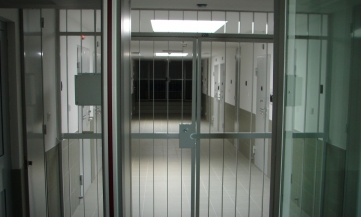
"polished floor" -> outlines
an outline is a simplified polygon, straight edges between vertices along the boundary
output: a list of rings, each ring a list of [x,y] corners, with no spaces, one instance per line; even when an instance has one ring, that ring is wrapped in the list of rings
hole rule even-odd
[[[93,181],[90,186],[86,192],[84,197],[80,201],[80,203],[73,214],[72,217],[103,217],[103,185],[103,176],[102,171],[101,169],[98,173],[97,178],[93,180]]]
[[[253,217],[268,216],[269,210],[270,181],[249,159],[242,155],[230,141],[221,139],[213,140],[201,140],[200,167],[200,216],[226,216]],[[178,139],[132,139],[132,208],[134,217],[165,217],[190,216],[191,192],[191,149],[180,149]],[[141,117],[134,115],[132,123],[132,133],[160,133],[169,132],[178,133],[181,117],[174,116],[170,118],[158,116],[153,121],[153,117]],[[217,132],[207,121],[203,120],[201,126],[201,132]],[[184,123],[190,123],[190,117],[184,118]]]

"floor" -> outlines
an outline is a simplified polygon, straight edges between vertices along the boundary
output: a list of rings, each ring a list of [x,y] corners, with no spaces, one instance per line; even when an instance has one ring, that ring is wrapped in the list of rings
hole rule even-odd
[[[270,180],[253,164],[246,157],[236,150],[235,146],[228,140],[217,139],[217,140],[201,140],[200,175],[200,216],[226,216],[253,217],[268,216],[269,210]],[[190,216],[191,188],[191,149],[180,149],[178,139],[145,139],[139,140],[135,138],[132,142],[132,181],[133,217],[141,217]],[[142,117],[139,122],[139,116],[134,117],[132,123],[132,133],[172,132],[176,134],[179,130],[178,126],[181,121],[181,116],[168,118],[157,115],[154,122],[152,117]],[[214,128],[209,126],[209,122],[202,120],[201,125],[201,132],[217,132]],[[184,117],[184,123],[190,123],[190,117]]]
[[[101,169],[98,173],[97,179],[94,179],[94,180],[86,192],[84,198],[80,200],[80,204],[79,205],[72,216],[73,217],[102,217],[103,215],[103,177],[102,171]]]
[[[222,216],[253,217],[268,216],[269,210],[270,180],[253,164],[246,157],[236,150],[235,146],[229,141],[220,139],[212,140],[201,140],[200,167],[200,216]],[[191,216],[191,149],[180,149],[178,139],[141,139],[132,139],[132,189],[133,217],[164,217]],[[182,116],[173,116],[167,119],[164,115],[158,115],[153,122],[153,117],[142,117],[139,122],[138,117],[134,117],[132,123],[132,133],[140,133],[167,132],[178,133]],[[87,216],[85,217],[103,216],[103,203],[102,182],[102,173],[99,172],[98,179],[93,182],[87,191],[79,206],[74,213],[73,217]],[[201,132],[217,132],[207,121],[203,120],[201,126]],[[185,116],[182,123],[190,123],[190,117]]]

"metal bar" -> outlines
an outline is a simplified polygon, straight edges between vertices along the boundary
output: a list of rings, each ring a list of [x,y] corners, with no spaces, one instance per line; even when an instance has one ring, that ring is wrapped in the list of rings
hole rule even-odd
[[[102,139],[102,133],[65,133],[63,134],[62,135],[62,139]]]
[[[274,56],[273,75],[273,91],[274,97],[273,101],[272,128],[273,132],[271,150],[271,164],[270,195],[269,212],[270,216],[280,216],[282,212],[281,198],[283,194],[282,169],[283,171],[282,163],[284,159],[283,151],[284,152],[283,128],[284,120],[283,122],[284,108],[284,72],[286,68],[285,65],[285,48],[286,44],[285,41],[286,33],[285,29],[287,28],[285,22],[286,16],[289,14],[285,13],[287,4],[285,0],[275,0],[274,3],[274,51],[273,58]]]
[[[224,10],[222,9],[218,10],[217,8],[217,13],[218,11],[221,12],[250,12],[246,10],[243,11],[237,10]],[[155,9],[158,11],[179,11],[179,9],[165,8]],[[149,11],[153,11],[153,9],[146,8],[142,8],[138,7],[140,8],[132,8],[132,11],[135,10]],[[200,10],[198,9],[187,9],[184,11],[192,11],[196,12]],[[264,10],[266,11],[254,11],[256,12],[263,13],[272,12],[274,11],[270,11]],[[209,9],[202,9],[202,11],[206,11],[210,12],[215,10]],[[311,12],[310,14],[312,14]]]
[[[153,86],[152,84],[153,90],[153,100],[152,104],[153,118],[153,135],[155,132],[155,120],[154,122],[155,116],[155,94],[154,96],[155,90],[154,84],[155,66],[154,55],[155,47],[155,43],[154,41],[152,42],[153,46],[153,56],[152,63],[153,82],[152,80]],[[153,175],[152,173],[153,177],[153,199],[152,203],[153,211],[153,217],[155,217],[155,180],[155,172],[154,174],[155,168],[155,141],[153,138],[153,145],[152,143],[153,153]]]
[[[236,54],[236,59],[237,69],[235,77],[235,91],[236,89],[235,96],[236,118],[236,131],[238,134],[239,130],[239,107],[240,95],[239,97],[240,89],[240,79],[241,63],[240,59],[241,53],[241,47],[239,42],[238,44],[238,48]],[[238,156],[239,148],[239,141],[240,140],[236,139],[236,165],[235,184],[235,214],[234,216],[236,217],[237,215],[237,203],[238,185],[238,168],[239,154]]]
[[[62,36],[83,36],[81,35],[88,36],[102,36],[102,33],[100,32],[59,32],[59,35]]]
[[[212,48],[213,43],[211,40],[210,44],[211,45],[210,58],[210,63],[208,64],[208,68],[210,65],[210,70],[209,68],[207,74],[208,80],[207,93],[207,97],[209,109],[208,108],[209,114],[208,118],[209,126],[209,133],[211,133],[211,120],[210,120],[212,112],[211,100],[208,99],[208,92],[210,97],[212,93],[211,87],[212,83],[211,80],[212,75],[210,75],[210,71],[211,73],[213,69],[212,62],[213,64],[213,46]],[[210,172],[211,166],[210,161],[211,163],[211,140],[209,139],[209,144],[208,163],[208,199],[207,206],[208,204],[207,211],[208,217],[210,216],[210,183],[211,177]],[[208,91],[209,89],[210,91],[210,92]]]
[[[241,42],[268,42],[273,43],[273,35],[259,34],[234,34],[212,33],[162,33],[146,32],[142,33],[138,32],[132,32],[132,40],[141,40],[138,38],[145,38],[143,40],[151,41],[155,39],[161,40],[178,41],[182,40],[182,38],[198,38],[203,40],[216,41],[220,41],[224,42],[228,41]]]
[[[196,124],[196,69],[196,62],[197,42],[194,38],[193,43],[193,47],[192,76],[192,124]],[[195,165],[196,161],[195,156],[196,158],[195,148],[192,148],[191,151],[191,217],[195,217],[195,182]]]
[[[225,155],[225,141],[223,137],[222,146],[222,175],[221,184],[222,188],[221,189],[221,216],[223,217],[224,205],[224,175]],[[221,93],[221,97],[218,111],[219,111],[220,116],[222,115],[223,117],[222,121],[223,120],[221,132],[224,132],[225,130],[225,105],[224,107],[225,101],[225,94],[226,96],[225,89],[225,84],[223,85],[222,83],[221,87],[223,92],[223,97]],[[220,63],[219,67],[220,73],[220,77],[222,77],[219,82],[224,83],[226,83],[225,79],[226,67],[226,58],[227,54],[226,53],[227,51],[226,42],[224,42],[224,67],[222,70],[221,65]],[[222,106],[223,108],[223,113],[224,114],[220,114],[220,110]]]
[[[328,38],[328,36],[317,36],[301,35],[297,35],[293,36],[289,35],[289,38],[296,39],[301,39],[308,40],[312,39],[317,40],[327,40]]]
[[[253,147],[252,140],[250,140],[249,147],[249,180],[248,199],[248,217],[250,217],[250,211],[251,193],[251,186],[252,168],[252,151]],[[253,107],[254,89],[254,75],[255,71],[254,64],[255,44],[253,43],[252,62],[252,76],[251,89],[252,87],[251,96],[251,113],[250,128],[250,132],[252,132],[253,124]],[[254,21],[254,15],[253,17],[253,23]]]
[[[292,133],[292,138],[298,138],[296,139],[303,138],[324,138],[325,134],[323,133]]]
[[[170,81],[169,76],[170,64],[169,55],[167,58],[167,68],[166,75],[167,79],[166,84],[166,91],[167,109],[167,135],[169,132],[169,87]],[[167,200],[167,210],[166,208],[167,217],[169,216],[169,140],[167,139],[166,155],[167,165],[166,174],[167,172],[167,179],[166,183],[167,187],[167,196],[166,194]],[[169,40],[168,43],[167,49],[169,50]],[[169,10],[168,12],[168,20],[169,18]]]
[[[317,170],[318,150],[318,142],[316,139],[316,148],[315,152],[316,152],[315,156],[314,171],[314,178],[313,183],[314,181],[313,193],[313,197],[315,201],[317,201],[316,196],[316,182]],[[322,76],[322,57],[323,51],[322,53],[323,45],[323,41],[321,40],[319,40],[320,44],[319,63],[319,77],[318,88],[320,88]],[[321,97],[321,93],[319,90],[318,95],[318,103],[317,122],[317,132],[321,131],[320,130],[319,128],[320,122],[320,109],[321,105],[320,101]],[[321,14],[321,24],[320,33],[322,36],[323,24],[323,17]],[[315,203],[313,205],[313,216],[316,216],[316,212]],[[321,207],[321,206],[322,205],[318,206]]]
[[[305,85],[305,89],[304,116],[304,124],[303,129],[304,133],[306,131],[307,121],[307,117],[308,111],[307,113],[308,107],[307,109],[308,103],[308,86],[309,68],[309,52],[310,44],[309,40],[307,40],[306,53],[306,66]],[[304,188],[303,183],[304,183],[305,163],[305,144],[306,146],[305,138],[303,138],[302,153],[302,163],[301,183],[300,187],[301,189],[300,198],[299,202],[300,201],[299,207],[300,207],[299,213],[300,217],[302,215],[303,199],[303,192]],[[309,15],[307,15],[307,33],[309,36],[309,24],[310,26],[309,19]],[[296,75],[296,70],[295,73]]]
[[[192,139],[221,139],[225,138],[232,139],[268,139],[272,137],[272,133],[270,132],[227,132],[225,133],[195,133],[190,135]],[[179,133],[132,133],[131,135],[132,139],[179,139]],[[78,133],[67,133],[63,135],[63,139],[101,139],[101,133],[84,134]],[[286,138],[324,138],[325,133],[292,133]],[[287,132],[285,135],[288,136]]]
[[[266,138],[270,138],[272,137],[272,133],[236,133],[232,132],[230,133],[205,133],[195,134],[191,134],[191,138],[196,139],[225,139],[229,138],[236,139],[251,139],[260,138],[262,139]]]
[[[201,132],[201,81],[201,55],[202,51],[201,46],[201,42],[197,41],[198,50],[197,51],[198,63],[197,68],[198,66],[197,75],[197,124],[197,128],[196,132],[199,133]],[[196,216],[199,216],[200,210],[200,139],[197,139],[196,142]]]

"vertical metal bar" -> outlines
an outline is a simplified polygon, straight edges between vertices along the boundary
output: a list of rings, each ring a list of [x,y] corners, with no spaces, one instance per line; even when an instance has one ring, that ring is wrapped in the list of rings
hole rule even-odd
[[[284,192],[282,187],[284,184],[282,176],[284,168],[282,164],[284,157],[284,142],[283,138],[284,132],[283,126],[284,122],[284,101],[285,75],[286,63],[285,59],[286,35],[286,31],[288,27],[285,23],[289,10],[285,10],[288,6],[285,0],[274,0],[274,53],[273,60],[274,64],[273,77],[273,91],[274,95],[273,104],[272,128],[271,163],[271,180],[270,195],[272,195],[270,199],[270,216],[277,216],[282,215],[282,200],[281,196]]]
[[[269,110],[269,98],[268,94],[269,86],[269,80],[268,61],[268,43],[265,44],[266,48],[266,83],[265,87],[266,93],[265,91],[266,105],[264,119],[265,119],[264,124],[264,132],[268,131],[267,130],[267,126],[269,118],[268,112]],[[262,193],[261,212],[262,217],[263,215],[264,196],[264,191],[265,169],[266,162],[265,159],[265,154],[266,146],[265,144],[267,140],[265,139],[263,139],[263,163],[262,168],[263,166],[262,175]],[[268,18],[268,15],[267,16]]]
[[[252,76],[251,89],[252,87],[251,96],[251,109],[250,128],[250,132],[253,132],[253,108],[254,90],[253,85],[254,85],[255,67],[254,68],[255,59],[254,61],[255,53],[255,43],[252,43],[253,48],[252,57]],[[248,217],[250,217],[250,211],[251,193],[251,174],[252,176],[251,168],[252,160],[251,162],[252,157],[253,139],[250,140],[249,157],[249,188],[248,207]]]
[[[98,170],[98,141],[99,140],[95,139],[96,155],[96,159],[95,157],[96,163],[96,186],[97,186],[96,188],[97,208],[98,217],[100,216],[99,203],[99,195]],[[94,73],[97,73],[97,67],[98,69],[97,60],[97,52],[98,50],[97,45],[96,26],[96,10],[93,10],[94,16],[94,45],[95,51],[94,58],[95,66]],[[98,133],[97,124],[98,119],[97,116],[97,106],[95,106],[95,111],[93,106],[93,117],[96,132]]]
[[[202,44],[200,40],[197,41],[198,48],[196,56],[198,56],[198,63],[197,68],[198,66],[197,75],[197,103],[197,133],[200,133],[201,129],[201,118],[200,120],[201,114],[201,53],[202,49],[201,44]],[[200,210],[200,139],[196,139],[196,154],[197,152],[196,159],[196,167],[197,165],[196,173],[197,171],[196,178],[197,181],[196,186],[196,216],[199,216]]]
[[[152,101],[153,109],[153,135],[155,132],[155,120],[154,122],[155,116],[155,111],[154,107],[155,101],[155,89],[154,84],[155,64],[154,57],[155,43],[153,40],[153,68],[153,81],[152,79],[153,85],[153,103]],[[153,173],[153,217],[155,217],[155,184],[154,186],[155,180],[154,176],[155,164],[155,140],[153,139]]]
[[[208,208],[208,217],[209,217],[210,213],[210,183],[211,175],[210,177],[211,159],[211,141],[209,138],[209,144],[208,163]],[[211,45],[210,58],[210,65],[211,69],[208,69],[210,73],[211,72],[212,72],[213,68],[212,62],[213,64],[213,57],[212,59],[213,53],[213,46],[212,48],[213,43],[211,40],[210,45]],[[209,123],[209,134],[211,131],[211,120],[210,120],[212,112],[211,113],[212,105],[211,107],[211,102],[209,99],[209,110],[208,108],[209,114],[209,119],[208,117]],[[210,84],[208,88],[207,89],[207,99],[208,97],[208,89],[210,89],[212,91],[211,87],[212,83],[211,79],[212,75],[210,76],[208,76],[208,84]],[[210,91],[210,98],[212,94]],[[207,73],[207,74],[208,75],[209,73]]]
[[[304,117],[304,132],[306,132],[307,118],[307,102],[308,92],[307,94],[308,86],[308,82],[309,64],[309,39],[307,39],[306,60],[306,67],[305,86],[305,98]],[[301,186],[300,205],[300,215],[302,215],[303,196],[303,184],[304,174],[305,148],[306,143],[305,140],[307,139],[303,138],[302,163]],[[309,14],[307,14],[307,33],[309,36]]]
[[[140,163],[141,165],[140,157],[141,153],[141,149],[140,145],[141,141],[139,138],[138,143],[138,177],[138,192],[138,201],[139,205],[138,209],[139,215],[140,217],[142,216],[141,209],[141,204],[140,200],[141,196],[140,191],[141,193],[140,185],[141,187],[141,178],[140,180],[141,173],[140,175],[141,168]],[[139,55],[138,62],[138,127],[139,133],[141,133],[140,118],[140,114],[141,114],[140,110],[141,102],[140,98],[141,74],[141,63],[140,65],[141,60],[141,56]],[[140,47],[140,41],[138,41],[138,49],[140,55],[141,48]]]
[[[236,127],[237,125],[236,131],[239,132],[239,101],[240,95],[239,97],[240,89],[240,63],[241,65],[240,58],[240,51],[241,47],[239,42],[237,51],[236,56],[237,69],[235,77],[235,97],[236,117]],[[238,184],[238,161],[239,157],[238,153],[239,149],[239,139],[236,139],[236,165],[235,184],[235,217],[237,216],[237,202]]]
[[[85,171],[84,166],[85,168],[84,153],[84,139],[81,139],[82,155],[82,171],[83,169],[82,180],[83,197],[84,213],[84,217],[85,217],[86,208],[86,204],[85,197],[86,199],[85,192],[85,187],[84,182],[85,184]],[[78,106],[78,107],[80,110],[80,119],[78,120],[81,120],[79,124],[80,124],[79,128],[81,133],[83,130],[83,118],[84,112],[83,114],[84,108],[84,106]],[[80,57],[81,60],[80,65],[80,73],[83,73],[83,51],[83,39],[81,36],[81,44],[80,48],[81,52]],[[80,10],[80,27],[81,33],[83,32],[82,19],[82,14],[83,10]]]
[[[183,91],[184,79],[184,70],[183,63],[184,65],[183,59],[183,55],[182,58],[182,64],[181,71],[182,69],[181,76],[182,76],[181,83],[181,117],[181,122],[183,125],[183,107],[184,95]],[[181,155],[181,189],[181,217],[183,216],[183,182],[183,151],[184,150],[180,149]],[[182,44],[182,54],[184,51],[184,47]],[[183,19],[184,17],[184,10],[183,12]]]
[[[67,97],[67,105],[69,105],[69,85],[68,87],[69,81],[69,75],[68,64],[69,66],[68,59],[68,37],[70,36],[65,36],[66,38],[66,77],[67,91],[66,89]],[[71,192],[72,186],[71,182],[72,178],[71,173],[69,172],[69,202],[70,214],[72,211],[72,207]],[[70,171],[70,140],[69,139],[67,140],[68,146],[68,171]],[[70,133],[69,128],[70,128],[69,119],[69,111],[67,108],[67,132]],[[66,10],[66,32],[68,32],[68,10]]]
[[[64,183],[63,176],[64,178],[63,169],[63,154],[62,152],[63,146],[61,138],[61,134],[62,128],[61,122],[62,118],[61,113],[61,95],[60,88],[61,90],[60,84],[61,80],[60,59],[60,35],[59,37],[60,25],[59,10],[55,10],[55,30],[56,34],[55,41],[55,47],[57,54],[55,57],[56,59],[55,83],[56,93],[56,141],[57,139],[56,144],[58,147],[58,154],[59,172],[58,170],[59,177],[59,181],[60,201],[60,208],[61,206],[60,215],[64,217],[64,212],[65,208],[64,203]]]
[[[221,216],[223,217],[224,195],[224,173],[225,155],[225,139],[222,139],[222,173],[221,188],[222,186],[221,193],[222,191],[221,200]],[[221,95],[220,107],[221,106],[223,106],[223,114],[219,114],[223,116],[223,119],[222,128],[221,132],[225,132],[225,90],[225,85],[226,84],[222,85],[221,86],[223,90],[223,96]],[[221,80],[224,82],[223,77],[226,75],[223,73],[226,73],[226,61],[227,53],[226,55],[227,49],[227,44],[228,43],[224,42],[224,71],[220,71],[220,74],[222,78]]]
[[[170,61],[169,58],[169,54],[167,57],[167,70],[166,75],[167,79],[166,86],[166,91],[167,109],[167,135],[169,132],[169,82],[170,84],[169,75],[169,69],[170,71],[169,65]],[[169,139],[167,139],[167,144],[166,148],[167,154],[166,152],[167,158],[167,217],[169,216],[169,155],[168,157],[169,151]],[[168,40],[168,45],[167,50],[169,50],[169,42]],[[169,17],[169,10],[168,12],[168,19]]]
[[[318,152],[318,142],[319,138],[314,139],[316,140],[315,146],[316,148],[315,160],[314,171],[314,182],[313,195],[314,201],[318,201],[316,199],[316,178],[317,172],[316,174],[317,168],[316,164],[317,166]],[[322,60],[323,50],[322,52],[323,46],[323,41],[321,38],[320,42],[320,46],[319,63],[319,83],[318,87],[320,88],[321,83],[322,67]],[[320,130],[319,131],[320,118],[320,105],[321,107],[320,100],[320,96],[321,94],[319,90],[318,95],[318,103],[317,122],[317,134]],[[323,25],[323,15],[320,15],[321,18],[320,35],[322,35]],[[313,205],[313,216],[316,216],[315,203]]]
[[[326,62],[326,80],[325,101],[324,106],[325,104],[324,125],[324,143],[322,151],[321,180],[321,190],[320,199],[321,197],[320,204],[320,216],[323,216],[324,205],[325,185],[325,181],[326,177],[325,170],[327,154],[326,152],[327,150],[329,139],[329,132],[330,118],[327,118],[331,116],[330,115],[331,93],[331,87],[332,77],[330,73],[327,73],[328,72],[330,67],[332,67],[330,63],[331,63],[332,54],[331,52],[327,52],[327,50],[332,50],[332,46],[333,44],[330,39],[332,28],[330,28],[332,20],[331,16],[327,15],[327,23],[328,21],[327,27],[328,27],[327,31]]]
[[[196,123],[196,74],[196,57],[197,41],[193,39],[193,55],[192,74],[192,124],[195,125]],[[195,213],[195,164],[195,148],[191,148],[191,217],[194,217]]]

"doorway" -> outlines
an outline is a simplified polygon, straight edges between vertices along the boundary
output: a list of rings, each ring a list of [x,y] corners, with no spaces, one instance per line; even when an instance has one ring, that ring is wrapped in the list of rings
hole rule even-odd
[[[267,39],[263,41],[251,42],[240,39],[169,38],[142,37],[134,38],[131,45],[132,61],[132,95],[133,99],[132,114],[132,205],[133,216],[268,216],[270,188],[269,160],[271,131],[270,127],[272,108],[270,97],[272,90],[272,72],[271,67],[273,48],[272,40]]]

